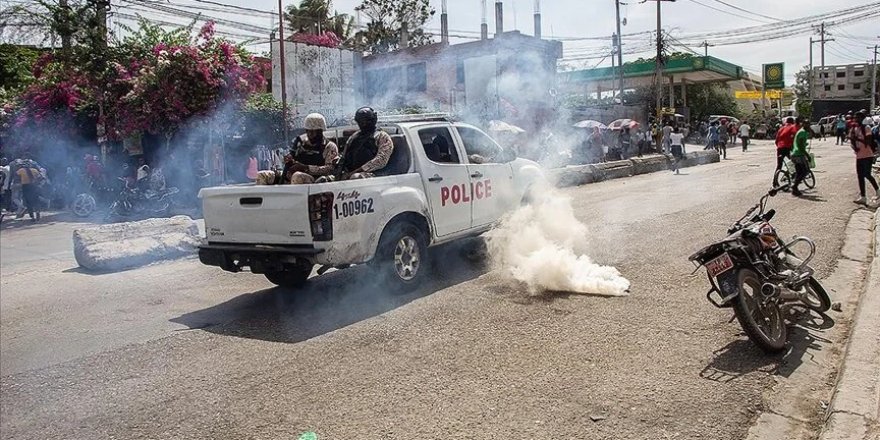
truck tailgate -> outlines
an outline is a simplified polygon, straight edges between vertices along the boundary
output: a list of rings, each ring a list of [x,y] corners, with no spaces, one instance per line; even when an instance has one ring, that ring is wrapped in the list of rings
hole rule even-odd
[[[220,243],[300,244],[312,244],[312,239],[308,214],[309,185],[281,185],[273,186],[242,185],[208,188],[202,189],[198,196],[202,199],[206,233],[209,242]]]

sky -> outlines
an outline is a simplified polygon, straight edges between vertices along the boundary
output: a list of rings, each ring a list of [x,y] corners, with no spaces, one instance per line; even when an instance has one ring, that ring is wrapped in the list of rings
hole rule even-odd
[[[771,18],[786,20],[868,4],[872,0],[839,0],[832,2],[816,0],[678,0],[662,2],[662,27],[674,37],[689,33],[730,31],[749,26],[773,26]],[[611,35],[615,30],[614,0],[540,0],[544,37],[574,38],[607,36],[607,40],[563,41],[565,57],[581,56],[585,50],[609,44]],[[783,39],[736,45],[708,47],[709,55],[737,64],[758,75],[764,63],[785,62],[786,85],[793,84],[795,73],[809,62],[809,39],[818,35],[803,34]],[[871,60],[873,51],[867,47],[880,43],[880,17],[868,20],[827,27],[828,39],[835,39],[826,44],[825,65],[860,63]],[[480,0],[447,0],[451,35],[478,35],[481,18]],[[627,22],[622,32],[626,34],[656,30],[656,5],[655,1],[622,0],[621,15]],[[504,0],[504,30],[519,30],[527,34],[533,34],[533,10],[536,0]],[[211,0],[217,2],[264,10],[277,10],[278,0]],[[624,62],[642,56],[651,57],[651,53],[628,55],[627,51],[649,46],[651,38],[649,34],[625,40]],[[340,12],[351,14],[361,0],[333,0],[333,7]],[[236,20],[269,27],[275,24],[266,18],[235,15]],[[576,60],[576,65],[586,67],[610,65],[610,59]],[[429,0],[437,13],[427,27],[439,29],[441,0]],[[490,35],[494,32],[494,0],[487,0]],[[814,65],[820,65],[820,44],[814,44]],[[167,0],[169,5],[196,4],[194,0]],[[704,48],[693,46],[692,50],[703,54]],[[452,43],[470,41],[462,38],[453,38]],[[297,0],[281,0],[285,7]],[[256,50],[268,50],[268,45],[261,45]],[[126,0],[113,1],[124,5]],[[875,7],[880,11],[880,2]]]

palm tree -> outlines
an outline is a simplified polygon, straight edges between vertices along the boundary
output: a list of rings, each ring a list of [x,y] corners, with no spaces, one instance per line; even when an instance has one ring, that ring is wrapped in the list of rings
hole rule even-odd
[[[291,5],[287,7],[286,19],[290,28],[295,32],[303,32],[313,34],[319,34],[323,32],[329,19],[329,12],[332,4],[332,0],[301,0],[299,5]]]

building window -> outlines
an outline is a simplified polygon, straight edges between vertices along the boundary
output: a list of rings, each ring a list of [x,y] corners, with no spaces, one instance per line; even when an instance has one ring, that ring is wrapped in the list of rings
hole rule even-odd
[[[854,71],[853,75],[857,77],[864,76],[864,71],[860,71],[862,70],[858,71]]]
[[[462,60],[457,61],[456,70],[456,83],[459,84],[464,84],[465,82],[465,73],[464,64]]]
[[[407,85],[408,91],[415,92],[425,92],[427,88],[426,62],[411,64],[407,67]]]
[[[831,90],[831,86],[829,85],[825,85],[824,88],[825,91],[829,91]]]
[[[365,85],[367,97],[373,100],[381,100],[386,98],[394,93],[398,85],[403,79],[401,66],[369,70],[367,70],[365,76]]]
[[[827,72],[823,72],[822,74],[821,72],[821,77],[825,78],[829,78],[829,73]]]
[[[836,72],[836,77],[839,78],[844,78],[846,76],[846,72]]]
[[[845,85],[838,85],[837,90],[841,91],[845,90]]]
[[[857,84],[853,84],[852,88],[856,90],[861,89],[861,84],[859,83],[855,83]]]

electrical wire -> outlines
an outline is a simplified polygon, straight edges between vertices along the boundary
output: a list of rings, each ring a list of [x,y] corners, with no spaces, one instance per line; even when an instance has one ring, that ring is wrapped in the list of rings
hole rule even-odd
[[[775,21],[782,21],[780,19],[762,14],[751,11],[726,2],[722,0],[712,0],[718,3],[722,4],[734,9],[751,14],[755,15]]]
[[[691,2],[701,6],[733,16],[745,19],[763,23],[767,24],[772,23],[765,20],[761,20],[756,18],[739,14],[729,11],[712,6],[701,2],[697,0],[688,0]]]

